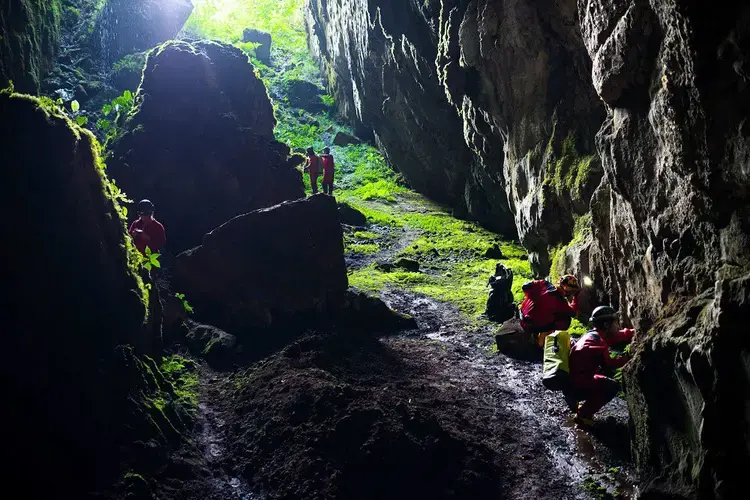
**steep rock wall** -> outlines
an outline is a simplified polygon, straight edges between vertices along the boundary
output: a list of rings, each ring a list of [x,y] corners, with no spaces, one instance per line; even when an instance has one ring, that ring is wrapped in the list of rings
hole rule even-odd
[[[575,219],[587,213],[590,198],[601,177],[599,162],[594,156],[594,136],[604,117],[603,109],[591,85],[590,62],[582,45],[578,26],[575,0],[441,0],[440,43],[437,66],[446,94],[464,122],[463,131],[467,143],[480,160],[482,172],[495,179],[502,179],[522,244],[528,249],[533,270],[544,276],[550,269],[549,248],[572,240]]]
[[[623,316],[638,328],[634,361],[627,367],[627,393],[635,428],[635,455],[647,492],[670,492],[686,498],[740,498],[746,495],[743,477],[736,472],[750,466],[750,341],[746,333],[750,311],[750,134],[747,123],[750,106],[747,53],[750,45],[750,7],[742,1],[709,4],[705,2],[579,0],[581,30],[592,59],[594,87],[608,106],[608,117],[596,138],[606,175],[592,202],[595,266],[600,281],[620,306]]]
[[[60,42],[61,5],[59,0],[13,0],[2,2],[0,8],[0,88],[5,88],[9,80],[13,81],[16,89],[21,92],[38,93],[41,79],[51,67]]]
[[[306,20],[311,52],[320,63],[341,113],[350,120],[360,136],[373,137],[390,163],[401,172],[413,187],[433,198],[456,207],[457,213],[470,215],[489,227],[508,235],[516,234],[508,207],[500,170],[488,171],[481,168],[463,140],[462,125],[446,99],[435,66],[438,38],[436,19],[439,10],[429,2],[414,0],[345,0],[337,2],[310,0],[306,6]]]
[[[452,204],[489,227],[509,234],[517,232],[529,252],[534,271],[542,275],[550,270],[550,248],[571,242],[576,219],[587,213],[591,196],[603,173],[594,151],[594,136],[605,115],[591,83],[590,62],[580,36],[574,0],[536,2],[523,0],[438,0],[428,1],[354,0],[335,2],[312,0],[307,3],[309,42],[314,56],[320,60],[342,113],[360,126],[372,129],[380,146],[390,161],[420,192]]]
[[[0,368],[5,404],[0,419],[0,437],[13,460],[4,465],[4,490],[19,498],[44,498],[51,491],[64,498],[88,498],[89,493],[108,489],[123,472],[151,473],[165,461],[169,444],[178,442],[181,422],[174,392],[149,355],[159,359],[160,324],[156,316],[155,291],[148,291],[139,274],[139,257],[126,233],[114,187],[105,174],[94,135],[74,125],[51,101],[0,91],[0,134],[4,141],[0,207],[8,217],[3,227],[14,243],[2,246],[2,259],[8,263],[2,280],[8,291],[3,304],[3,345],[6,355]]]

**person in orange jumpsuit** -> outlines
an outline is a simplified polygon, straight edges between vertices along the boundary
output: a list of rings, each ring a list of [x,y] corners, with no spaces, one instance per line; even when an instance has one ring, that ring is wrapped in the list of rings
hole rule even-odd
[[[538,334],[538,345],[542,345],[547,334],[557,330],[567,330],[570,326],[572,318],[577,316],[579,312],[576,297],[581,289],[575,276],[569,274],[562,277],[557,286],[545,280],[537,280],[526,283],[522,288],[525,298],[520,307],[521,325],[525,332],[532,334]]]
[[[579,425],[593,425],[593,415],[616,396],[619,391],[618,382],[602,373],[602,369],[612,369],[621,368],[629,359],[628,355],[614,359],[610,354],[610,345],[631,342],[634,335],[634,329],[621,329],[616,311],[611,306],[599,306],[593,312],[590,319],[595,329],[587,333],[578,340],[571,349],[569,360],[571,388],[564,390],[566,401],[572,410],[576,411],[575,420]],[[583,403],[574,408],[581,400]]]
[[[323,174],[324,172],[322,183],[323,193],[332,196],[333,188],[335,164],[333,155],[330,154],[330,148],[327,147],[323,149],[323,153],[320,157],[323,167]]]
[[[158,254],[166,243],[166,238],[164,226],[154,218],[154,205],[150,200],[144,199],[138,203],[138,208],[139,218],[134,221],[131,225],[128,232],[132,237],[136,247],[141,253],[145,255],[147,246],[153,254]]]
[[[320,166],[320,157],[315,154],[314,149],[311,147],[307,149],[307,160],[305,166],[305,171],[309,173],[310,182],[313,196],[318,193],[318,177],[321,169]]]

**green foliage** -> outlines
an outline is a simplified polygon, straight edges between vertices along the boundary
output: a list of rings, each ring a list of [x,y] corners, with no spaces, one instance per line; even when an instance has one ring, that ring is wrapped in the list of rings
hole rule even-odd
[[[187,300],[185,294],[181,293],[175,293],[175,297],[179,300],[180,300],[184,310],[186,313],[191,314],[195,311],[194,310]]]
[[[599,168],[599,155],[580,155],[576,148],[576,140],[574,135],[570,134],[562,143],[560,155],[554,155],[551,143],[547,150],[550,157],[545,178],[544,185],[550,188],[557,193],[568,198],[576,199],[580,198],[580,188],[585,186],[593,170]]]
[[[198,403],[199,380],[197,368],[194,362],[181,356],[175,354],[165,358],[162,362],[160,369],[167,380],[171,383],[178,398],[178,402],[183,404],[190,408],[196,408]]]
[[[321,99],[324,104],[329,107],[333,107],[335,105],[334,98],[327,94],[322,96],[321,95]]]
[[[142,264],[145,269],[149,271],[153,268],[160,268],[161,266],[159,261],[160,255],[159,253],[153,253],[149,247],[145,247],[145,255],[143,259],[143,264]]]
[[[77,100],[73,100],[72,102],[71,100],[70,106],[73,113],[77,113],[78,112],[80,108],[80,104],[79,103]]]
[[[109,117],[114,114],[112,121],[108,118],[97,120],[97,127],[104,132],[106,132],[106,145],[117,139],[123,132],[122,127],[127,117],[132,111],[134,107],[134,95],[130,90],[126,90],[122,94],[111,101],[111,103],[103,105],[101,112],[105,117]]]
[[[88,117],[79,115],[80,116],[77,116],[75,121],[79,126],[83,126],[87,124],[88,122]]]
[[[553,281],[557,281],[562,276],[571,271],[565,268],[565,257],[566,253],[569,248],[583,243],[591,233],[592,223],[590,212],[582,216],[574,216],[574,227],[572,240],[566,244],[562,244],[549,250],[551,257],[550,276]]]
[[[183,30],[186,35],[197,38],[215,39],[232,43],[241,42],[244,28],[253,28],[272,33],[274,46],[292,52],[305,52],[307,47],[302,12],[303,0],[193,0],[194,9]]]
[[[146,52],[140,52],[142,53],[129,54],[114,63],[112,67],[113,72],[127,71],[138,72],[142,71],[146,60]]]
[[[248,57],[255,58],[256,56],[256,49],[262,44],[254,42],[236,42],[234,45],[244,52]]]

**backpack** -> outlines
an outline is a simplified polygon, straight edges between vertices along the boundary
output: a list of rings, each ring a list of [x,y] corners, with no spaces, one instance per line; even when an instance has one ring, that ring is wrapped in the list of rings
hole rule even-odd
[[[557,331],[547,336],[544,342],[543,367],[542,382],[547,390],[558,391],[563,390],[569,386],[569,359],[571,344],[570,334],[565,330],[563,331]]]

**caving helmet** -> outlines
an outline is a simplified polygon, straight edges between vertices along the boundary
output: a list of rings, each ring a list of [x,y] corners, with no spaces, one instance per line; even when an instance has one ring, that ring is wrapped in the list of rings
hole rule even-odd
[[[600,306],[595,308],[591,315],[589,319],[591,323],[595,326],[602,326],[618,318],[617,312],[613,307],[609,306]]]
[[[308,147],[306,151],[307,155],[310,156],[314,155],[314,149],[312,147]]]
[[[154,205],[149,199],[144,199],[139,202],[137,206],[137,210],[139,215],[153,215],[154,211]]]
[[[330,148],[328,147],[324,147],[326,148],[323,148],[322,152],[325,154],[330,154]]]
[[[580,292],[580,286],[577,279],[574,275],[570,274],[566,274],[560,279],[559,283],[559,287],[567,294],[574,294]]]

